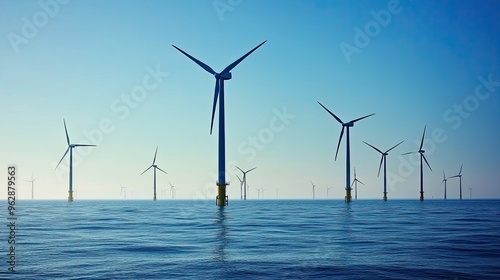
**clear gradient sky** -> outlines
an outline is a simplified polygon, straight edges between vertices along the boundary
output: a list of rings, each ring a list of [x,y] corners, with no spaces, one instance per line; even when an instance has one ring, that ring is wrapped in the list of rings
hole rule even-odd
[[[211,136],[209,132],[215,79],[171,46],[175,45],[219,71],[264,40],[269,40],[233,70],[233,79],[225,83],[226,115],[226,150],[230,200],[239,199],[240,191],[234,163],[243,169],[258,168],[248,174],[249,198],[257,198],[256,188],[265,188],[264,198],[285,198],[312,198],[310,180],[316,184],[316,198],[326,198],[326,188],[331,187],[330,198],[343,199],[345,192],[345,138],[342,143],[337,162],[334,158],[341,125],[317,104],[319,100],[345,122],[372,113],[377,115],[358,122],[351,130],[351,160],[359,179],[366,184],[359,189],[359,198],[382,199],[382,177],[376,178],[380,156],[362,140],[385,150],[405,139],[388,157],[389,199],[402,198],[419,199],[418,159],[400,154],[417,150],[423,128],[427,124],[426,156],[434,172],[425,169],[425,198],[443,198],[442,175],[455,176],[463,162],[463,189],[465,198],[469,198],[469,187],[473,188],[473,198],[500,198],[499,172],[500,168],[500,72],[499,63],[500,29],[498,1],[351,1],[269,1],[265,0],[111,1],[12,1],[0,0],[0,166],[17,165],[21,181],[35,177],[35,197],[41,199],[67,199],[69,157],[55,170],[56,165],[67,148],[63,124],[65,118],[72,143],[97,144],[96,148],[74,150],[74,186],[78,199],[112,199],[120,197],[120,183],[127,188],[127,198],[152,199],[153,173],[139,174],[152,164],[155,149],[158,145],[157,165],[169,174],[158,173],[158,195],[172,183],[177,187],[177,199],[214,199],[217,164],[217,124]],[[458,179],[449,179],[448,198],[459,198]],[[30,182],[20,181],[20,198],[31,198]]]

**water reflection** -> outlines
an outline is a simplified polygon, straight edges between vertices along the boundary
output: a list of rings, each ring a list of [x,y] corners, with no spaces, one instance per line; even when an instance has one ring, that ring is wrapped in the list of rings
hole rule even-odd
[[[215,253],[215,260],[223,262],[227,261],[226,260],[226,255],[225,250],[227,243],[227,236],[226,238],[227,231],[226,218],[225,207],[218,207],[218,210],[217,210],[215,222],[217,226],[216,229]]]

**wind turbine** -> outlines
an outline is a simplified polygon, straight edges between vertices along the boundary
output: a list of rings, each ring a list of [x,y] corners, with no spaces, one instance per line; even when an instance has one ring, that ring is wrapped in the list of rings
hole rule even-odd
[[[170,188],[170,192],[173,200],[175,197],[175,186],[173,185],[169,182]]]
[[[327,187],[327,198],[329,198],[329,190],[333,188],[331,187]]]
[[[383,195],[384,193],[383,200],[386,201],[387,199],[387,183],[386,164],[386,157],[388,154],[388,152],[395,148],[399,145],[405,141],[402,141],[386,151],[387,152],[383,152],[377,148],[364,141],[363,141],[365,144],[371,147],[381,154],[382,155],[380,163],[377,177],[379,177],[380,171],[383,162],[384,166],[384,190]]]
[[[246,200],[247,188],[250,188],[248,187],[247,187],[246,174],[253,170],[257,168],[258,167],[255,167],[246,171],[244,171],[240,168],[236,166],[237,169],[240,170],[243,174],[243,182],[245,186],[244,189],[244,200]]]
[[[120,196],[121,196],[123,192],[124,196],[124,199],[126,199],[126,187],[123,187],[121,184],[120,187],[121,185]]]
[[[243,185],[244,181],[238,176],[236,174],[236,176],[240,182],[240,199],[243,200]]]
[[[472,187],[469,187],[470,199],[472,199]]]
[[[315,199],[315,188],[316,186],[312,183],[314,182],[310,181],[312,186],[312,189],[313,199]]]
[[[372,114],[356,119],[352,120],[346,123],[345,123],[339,118],[324,106],[318,101],[319,105],[322,107],[342,125],[342,128],[335,156],[335,160],[336,160],[344,131],[346,127],[346,138],[347,136],[346,143],[346,189],[345,187],[346,192],[345,201],[350,203],[352,199],[351,195],[350,176],[350,141],[349,128],[354,126],[354,123],[365,118],[375,115],[376,114]]]
[[[357,184],[358,182],[363,185],[365,185],[365,184],[361,182],[361,181],[357,179],[356,174],[355,167],[354,170],[354,179],[351,185],[351,188],[353,184],[355,187],[355,200],[357,200],[357,188],[358,190]]]
[[[161,171],[166,174],[169,174],[163,170],[156,165],[155,162],[158,148],[157,146],[155,153],[152,165],[149,167],[144,171],[139,175],[141,175],[148,171],[152,166],[154,170],[154,201],[156,201],[156,171],[157,169]]]
[[[443,171],[443,180],[441,184],[444,182],[444,198],[446,201],[447,197],[447,184],[446,184],[448,179],[446,178],[444,170]]]
[[[32,173],[31,180],[26,180],[24,181],[31,182],[32,188],[32,201],[34,198],[34,181],[38,178],[33,179],[33,175]]]
[[[212,134],[213,124],[217,101],[220,100],[219,109],[219,119],[218,160],[218,180],[216,183],[218,187],[218,195],[216,199],[218,207],[227,205],[226,187],[228,184],[225,179],[225,139],[224,106],[224,81],[232,78],[231,70],[258,48],[267,41],[264,41],[243,56],[226,67],[222,72],[218,73],[216,72],[209,66],[190,55],[174,45],[172,45],[173,47],[181,52],[205,70],[214,76],[216,80],[212,112],[210,134]]]
[[[85,144],[71,144],[70,141],[65,122],[64,118],[63,120],[68,147],[66,151],[61,159],[57,165],[55,169],[59,166],[62,161],[69,151],[70,157],[69,162],[70,160],[69,169],[69,192],[68,201],[71,202],[73,201],[73,187],[72,180],[73,176],[72,157],[72,152],[73,148],[78,147],[92,146],[96,146],[97,145]]]
[[[429,164],[424,154],[425,152],[426,151],[422,149],[423,147],[424,140],[426,128],[426,126],[424,126],[424,129],[422,137],[420,146],[418,151],[405,153],[403,155],[413,154],[418,153],[420,154],[420,200],[422,201],[424,200],[423,181],[423,161],[425,161],[425,162],[431,171],[432,171],[432,169]]]
[[[462,177],[461,173],[463,166],[463,165],[462,163],[459,173],[457,175],[449,177],[449,179],[452,178],[458,177],[460,180],[460,200],[462,200]]]

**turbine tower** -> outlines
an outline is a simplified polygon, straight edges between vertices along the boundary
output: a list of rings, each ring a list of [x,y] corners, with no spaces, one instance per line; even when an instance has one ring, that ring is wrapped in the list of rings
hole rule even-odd
[[[441,184],[444,182],[444,198],[446,201],[447,197],[447,184],[446,184],[448,179],[446,178],[444,170],[443,171],[443,180]]]
[[[158,148],[157,146],[155,153],[152,165],[149,167],[144,171],[139,175],[141,175],[145,173],[147,171],[152,167],[153,167],[154,175],[154,201],[156,201],[156,171],[157,169],[161,171],[166,174],[169,174],[163,170],[156,165],[155,162]]]
[[[34,198],[34,181],[38,178],[33,179],[33,175],[32,173],[31,180],[26,180],[24,181],[31,182],[31,183],[32,189],[31,187],[32,193],[31,193],[32,195],[32,201]]]
[[[192,60],[206,71],[213,75],[216,80],[213,105],[212,112],[210,134],[212,133],[213,124],[216,106],[219,99],[219,126],[218,133],[219,131],[218,148],[218,180],[216,183],[218,187],[218,195],[216,198],[216,204],[219,206],[223,206],[227,205],[226,187],[228,184],[225,177],[225,138],[224,105],[224,81],[232,78],[231,70],[258,48],[266,42],[266,40],[240,58],[229,65],[220,73],[215,72],[212,68],[180,49],[174,45],[172,46]]]
[[[314,182],[310,181],[312,186],[312,189],[313,199],[315,199],[315,188],[316,186],[312,183]]]
[[[253,170],[257,168],[258,167],[255,167],[246,171],[244,171],[240,168],[236,166],[236,168],[242,172],[243,174],[244,191],[244,194],[243,199],[246,200],[247,194],[247,188],[250,188],[249,187],[249,186],[247,187],[247,186],[246,174]]]
[[[386,163],[386,157],[388,154],[388,152],[395,148],[399,145],[405,141],[402,141],[386,151],[387,152],[383,152],[377,148],[364,141],[363,141],[365,144],[371,147],[381,154],[381,159],[380,163],[377,177],[379,177],[382,164],[383,162],[384,168],[384,183],[383,200],[386,201],[387,201],[387,182]]]
[[[354,126],[354,123],[365,118],[375,115],[376,114],[372,114],[356,119],[352,120],[346,123],[345,123],[339,118],[324,106],[318,101],[319,105],[322,107],[342,125],[342,128],[335,156],[335,160],[336,160],[344,131],[345,127],[346,129],[346,167],[346,189],[345,187],[346,192],[345,201],[350,203],[352,199],[351,195],[350,176],[350,141],[349,128]]]
[[[126,187],[123,187],[121,184],[120,187],[121,185],[120,196],[123,194],[124,195],[124,199],[126,199]]]
[[[73,200],[73,175],[72,156],[72,152],[73,148],[80,147],[91,146],[95,146],[97,145],[83,144],[71,144],[67,130],[67,129],[64,118],[63,120],[65,131],[66,138],[68,146],[68,147],[66,151],[57,165],[55,169],[59,166],[62,161],[69,151],[70,156],[69,161],[69,191],[68,202],[72,202]]]
[[[354,179],[351,185],[351,188],[353,184],[355,188],[355,200],[357,200],[357,188],[358,190],[357,184],[358,182],[363,185],[365,185],[365,184],[361,182],[361,181],[357,179],[356,174],[355,167],[354,170]]]
[[[449,177],[450,178],[454,178],[458,177],[460,180],[460,200],[462,200],[462,177],[461,173],[463,166],[463,165],[462,163],[459,173],[457,175]]]
[[[327,187],[327,200],[329,197],[329,190],[333,188],[331,187]]]
[[[240,199],[243,200],[243,185],[244,181],[238,176],[236,174],[236,176],[240,182]]]
[[[413,154],[418,153],[420,154],[420,201],[422,201],[424,200],[423,181],[423,161],[425,161],[425,162],[431,171],[432,171],[432,169],[429,164],[424,154],[425,152],[426,151],[421,148],[423,148],[426,126],[424,126],[424,129],[422,137],[420,146],[418,151],[405,153],[403,155]]]

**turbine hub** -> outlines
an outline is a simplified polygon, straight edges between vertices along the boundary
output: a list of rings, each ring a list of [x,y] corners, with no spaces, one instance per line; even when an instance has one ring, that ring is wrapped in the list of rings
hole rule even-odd
[[[352,122],[348,122],[350,123],[345,123],[344,126],[349,127],[353,127],[354,125],[354,123]]]
[[[425,154],[425,150],[419,150],[419,153],[423,154],[424,152]]]
[[[227,72],[225,73],[218,74],[220,75],[218,76],[224,80],[229,80],[233,77],[232,76],[231,72]]]

